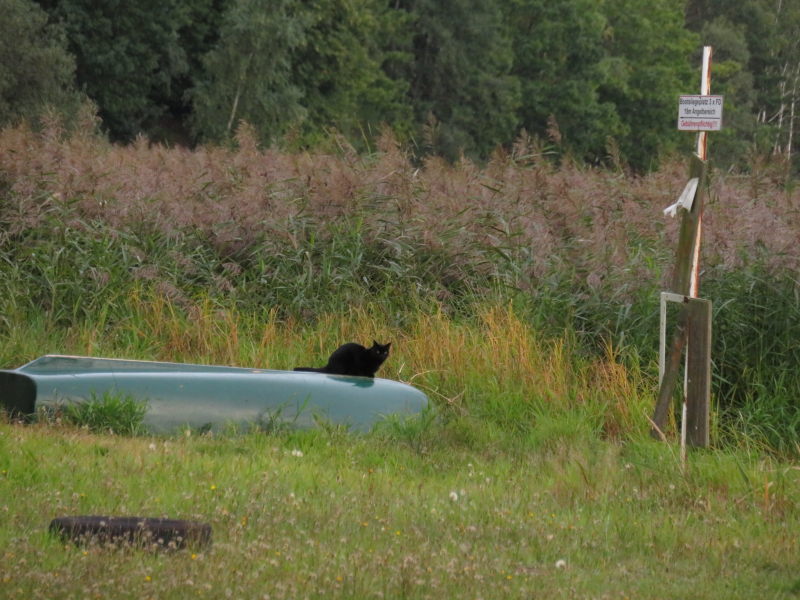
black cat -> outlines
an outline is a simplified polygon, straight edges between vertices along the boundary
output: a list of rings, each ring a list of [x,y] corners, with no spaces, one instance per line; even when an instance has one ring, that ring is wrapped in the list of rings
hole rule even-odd
[[[368,348],[353,342],[344,344],[335,350],[331,355],[326,366],[320,368],[306,367],[296,367],[294,371],[309,371],[330,374],[373,377],[380,366],[388,356],[391,342],[383,345],[373,340],[373,346]]]

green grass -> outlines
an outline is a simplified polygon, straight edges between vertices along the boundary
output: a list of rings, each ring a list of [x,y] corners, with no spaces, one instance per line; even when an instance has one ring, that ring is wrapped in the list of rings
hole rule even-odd
[[[180,435],[166,438],[108,436],[66,427],[1,425],[0,435],[0,545],[3,549],[0,576],[4,598],[461,598],[796,598],[800,475],[795,467],[741,453],[695,452],[683,470],[672,446],[643,439],[614,444],[580,437],[553,438],[545,450],[497,436],[494,442],[473,448],[459,442],[458,423],[424,425],[428,440],[422,447],[390,427],[362,437],[325,430],[217,437]],[[50,518],[74,514],[106,514],[185,518],[211,523],[215,540],[210,548],[167,553],[66,545],[46,533]]]
[[[400,324],[381,306],[353,308],[343,315],[320,315],[312,324],[223,310],[209,300],[185,309],[145,292],[127,297],[127,320],[83,322],[64,329],[43,318],[12,329],[3,348],[10,367],[47,351],[281,368],[320,360],[338,340],[376,337],[393,341],[393,353],[379,374],[412,383],[428,393],[434,408],[412,420],[389,419],[364,436],[327,424],[309,432],[265,425],[260,432],[214,436],[191,431],[165,437],[108,435],[107,424],[91,429],[52,421],[30,425],[0,424],[0,575],[3,598],[420,598],[443,597],[508,598],[793,598],[800,589],[796,568],[800,514],[800,470],[772,456],[757,438],[735,431],[715,450],[691,452],[683,467],[676,446],[647,439],[655,384],[642,370],[625,365],[610,345],[602,356],[581,354],[572,334],[549,338],[522,319],[511,305],[477,305],[472,316],[448,316],[444,311],[407,315]],[[211,548],[167,553],[67,545],[46,533],[50,519],[79,513],[181,518],[211,523],[215,539]],[[122,398],[97,399],[109,417],[131,416]]]
[[[101,395],[92,394],[88,401],[77,403],[67,403],[55,409],[55,416],[60,416],[67,422],[80,427],[84,427],[94,432],[106,431],[126,435],[135,435],[143,431],[143,420],[148,408],[147,403],[130,396],[106,392]]]

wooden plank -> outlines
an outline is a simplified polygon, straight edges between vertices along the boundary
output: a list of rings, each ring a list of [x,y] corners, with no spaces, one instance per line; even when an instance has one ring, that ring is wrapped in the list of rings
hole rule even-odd
[[[712,324],[711,313],[712,303],[708,300],[692,298],[687,305],[688,313],[687,381],[686,400],[687,404],[686,445],[697,447],[709,447],[709,423],[711,380],[711,346]]]

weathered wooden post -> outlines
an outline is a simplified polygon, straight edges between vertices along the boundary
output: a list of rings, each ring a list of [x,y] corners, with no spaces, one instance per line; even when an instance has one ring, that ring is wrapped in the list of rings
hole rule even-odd
[[[681,96],[679,102],[678,129],[698,131],[697,151],[691,162],[689,180],[678,201],[663,212],[675,216],[679,211],[682,219],[675,265],[668,292],[662,293],[661,307],[660,358],[660,388],[653,419],[652,436],[661,439],[666,424],[671,397],[677,381],[683,349],[688,345],[686,356],[681,444],[702,447],[709,445],[711,314],[711,302],[699,298],[699,265],[707,153],[707,131],[721,129],[722,96],[710,96],[711,47],[704,47],[701,81],[701,94],[697,96]],[[666,347],[666,301],[682,303],[670,347]]]

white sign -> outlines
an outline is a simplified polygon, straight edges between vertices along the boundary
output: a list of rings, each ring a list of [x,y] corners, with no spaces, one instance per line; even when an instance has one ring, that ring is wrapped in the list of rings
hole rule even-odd
[[[681,95],[679,99],[678,130],[699,131],[716,131],[722,128],[723,96],[705,95]]]

